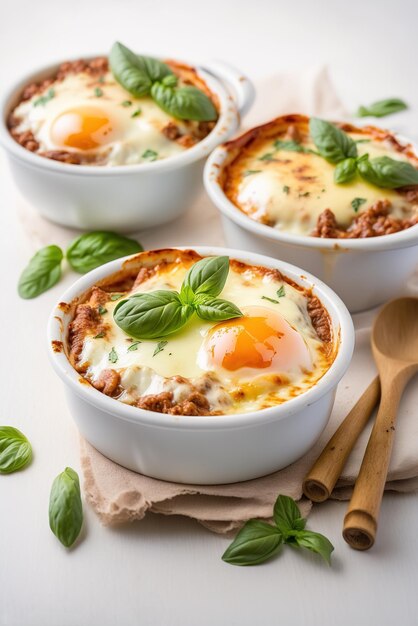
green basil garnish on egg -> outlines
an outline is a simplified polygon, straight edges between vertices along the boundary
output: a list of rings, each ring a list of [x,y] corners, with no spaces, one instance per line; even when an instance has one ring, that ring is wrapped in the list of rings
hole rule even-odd
[[[178,78],[166,64],[154,58],[137,55],[121,43],[117,42],[112,47],[109,57],[110,68],[115,78],[123,88],[136,97],[151,96],[158,106],[167,113],[178,119],[201,121],[213,121],[217,119],[217,112],[210,98],[201,90],[193,86],[178,86]]]
[[[241,311],[231,302],[217,298],[224,286],[229,272],[229,257],[207,257],[194,264],[187,273],[179,292],[166,290],[158,290],[146,293],[135,293],[127,299],[120,301],[116,306],[114,312],[115,323],[125,332],[132,337],[140,339],[155,339],[169,335],[181,329],[191,318],[196,313],[202,320],[215,321],[222,321],[243,316]]]
[[[45,95],[38,98],[33,102],[33,106],[37,107],[41,105],[44,106],[52,99],[55,97],[55,90],[51,87]]]
[[[354,178],[356,174],[357,170],[356,158],[349,157],[339,162],[336,166],[334,172],[334,181],[338,184],[340,184],[348,182]]]

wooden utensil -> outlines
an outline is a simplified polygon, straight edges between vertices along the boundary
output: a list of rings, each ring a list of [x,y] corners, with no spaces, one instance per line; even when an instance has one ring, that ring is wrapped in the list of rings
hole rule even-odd
[[[379,512],[394,440],[396,416],[399,402],[406,384],[418,370],[418,298],[401,298],[390,302],[381,310],[374,323],[371,340],[373,353],[380,377],[381,385],[381,400],[378,412],[344,521],[343,537],[351,547],[360,550],[369,549],[375,541]]]
[[[368,387],[340,425],[303,481],[303,492],[311,501],[322,502],[328,499],[342,471],[347,459],[366,424],[380,397],[380,383],[378,375]]]

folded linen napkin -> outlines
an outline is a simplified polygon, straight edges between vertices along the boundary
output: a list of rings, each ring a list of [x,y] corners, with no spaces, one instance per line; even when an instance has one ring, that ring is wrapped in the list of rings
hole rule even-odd
[[[369,346],[371,322],[376,311],[355,315],[357,343],[352,364],[339,386],[333,412],[328,425],[317,444],[301,459],[287,468],[265,477],[237,484],[214,486],[181,485],[152,479],[123,468],[106,458],[85,441],[81,439],[81,456],[86,497],[104,524],[116,524],[143,518],[148,511],[168,515],[183,515],[195,519],[214,532],[225,533],[238,527],[246,520],[253,517],[270,518],[274,501],[279,493],[286,494],[299,501],[304,514],[308,513],[312,503],[302,498],[302,480],[327,441],[376,373]],[[313,68],[301,72],[290,74],[283,73],[261,80],[257,85],[257,101],[245,121],[246,128],[289,112],[300,112],[338,119],[346,117],[346,113],[337,95],[325,68]],[[418,417],[415,412],[418,401],[418,387],[413,380],[405,393],[399,411],[399,421],[386,489],[405,492],[418,489]],[[147,249],[173,245],[222,244],[223,238],[219,217],[207,197],[202,194],[193,208],[174,224],[141,234],[139,238]],[[53,243],[65,246],[77,233],[50,223],[40,217],[27,205],[19,200],[19,211],[22,223],[34,248]],[[332,497],[338,499],[348,499],[359,469],[371,428],[370,423],[355,446]],[[414,278],[408,286],[408,292],[418,294],[418,279]]]

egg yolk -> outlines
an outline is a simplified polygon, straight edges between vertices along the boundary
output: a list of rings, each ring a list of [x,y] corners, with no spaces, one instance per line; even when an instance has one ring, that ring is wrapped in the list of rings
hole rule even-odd
[[[113,126],[111,121],[106,113],[99,109],[91,107],[82,107],[68,110],[60,114],[54,121],[51,128],[51,140],[58,146],[75,148],[79,150],[91,150],[107,143],[111,140],[113,131]]]
[[[230,371],[246,368],[265,371],[284,372],[299,368],[311,369],[312,361],[307,346],[302,337],[281,315],[264,307],[248,307],[243,311],[245,316],[216,324],[210,331],[205,341],[204,349],[210,366],[223,368]]]

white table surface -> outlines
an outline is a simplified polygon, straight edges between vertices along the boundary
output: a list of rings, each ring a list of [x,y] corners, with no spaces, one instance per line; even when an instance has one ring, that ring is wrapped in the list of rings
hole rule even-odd
[[[17,218],[18,196],[2,158],[0,164],[0,247],[2,294],[0,337],[1,406],[0,423],[17,425],[32,441],[36,457],[28,470],[0,478],[0,626],[160,626],[224,626],[261,624],[314,625],[410,626],[418,624],[417,580],[418,576],[418,495],[385,495],[377,544],[368,554],[351,551],[340,536],[345,503],[329,503],[313,509],[308,525],[326,534],[336,546],[333,567],[329,569],[310,557],[287,550],[278,559],[257,568],[237,568],[224,564],[220,558],[229,540],[212,534],[189,520],[156,516],[120,529],[103,528],[86,505],[84,539],[71,551],[64,550],[49,530],[47,514],[50,482],[67,464],[79,470],[78,435],[65,406],[63,390],[47,362],[44,333],[46,319],[51,306],[75,276],[68,271],[61,284],[35,301],[23,302],[15,293],[19,273],[33,251]],[[394,118],[394,124],[417,137],[418,84],[416,80],[416,29],[418,7],[413,0],[360,2],[257,0],[170,1],[166,0],[43,0],[4,2],[0,27],[1,87],[31,68],[57,59],[107,50],[115,38],[146,52],[202,61],[211,58],[225,58],[255,78],[279,69],[300,67],[307,63],[327,63],[343,100],[351,109],[380,97],[401,96],[411,104],[411,110]],[[197,222],[189,213],[181,240],[172,241],[169,227],[140,237],[146,246],[219,242],[205,240],[205,229],[194,235]],[[218,231],[217,218],[207,199],[198,205]]]

